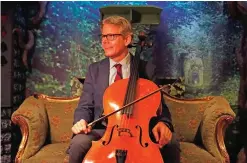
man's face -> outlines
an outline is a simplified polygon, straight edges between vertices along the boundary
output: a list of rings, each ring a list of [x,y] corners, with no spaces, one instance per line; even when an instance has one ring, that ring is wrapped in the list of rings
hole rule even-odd
[[[130,36],[128,36],[124,37],[121,32],[122,32],[121,27],[111,24],[104,24],[101,33],[102,31],[102,48],[104,49],[105,55],[106,56],[112,58],[112,59],[122,57],[120,56],[126,55],[126,54],[128,51],[127,45],[129,44],[131,40]]]

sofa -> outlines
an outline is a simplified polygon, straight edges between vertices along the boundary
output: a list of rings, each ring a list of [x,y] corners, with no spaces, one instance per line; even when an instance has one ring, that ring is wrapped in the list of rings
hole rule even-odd
[[[52,97],[42,94],[41,94],[28,97],[12,115],[12,122],[20,127],[22,135],[22,139],[15,160],[16,163],[57,163],[68,162],[68,156],[66,153],[72,134],[71,130],[73,119],[73,113],[79,101],[79,96],[66,98],[62,97]],[[198,99],[182,99],[170,96],[169,94],[164,93],[163,97],[170,110],[172,117],[175,131],[180,143],[181,153],[181,163],[229,163],[230,161],[224,142],[224,136],[227,126],[232,122],[235,117],[235,114],[232,110],[228,102],[224,97],[218,96],[210,96]]]

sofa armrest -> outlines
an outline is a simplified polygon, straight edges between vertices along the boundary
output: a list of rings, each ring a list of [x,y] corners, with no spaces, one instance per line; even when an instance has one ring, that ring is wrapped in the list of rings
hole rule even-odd
[[[13,113],[11,118],[14,124],[18,125],[20,127],[22,135],[22,139],[15,160],[15,162],[23,162],[21,161],[29,158],[39,151],[42,146],[43,146],[46,139],[47,134],[48,130],[48,120],[45,108],[43,103],[42,100],[37,99],[32,96],[30,96],[23,102],[17,110]]]
[[[201,130],[202,141],[204,146],[208,152],[218,159],[222,162],[230,162],[229,156],[226,149],[224,141],[225,130],[230,123],[232,122],[235,117],[235,113],[232,110],[229,104],[225,98],[218,96],[216,96],[209,105],[207,109],[205,110],[202,121]]]

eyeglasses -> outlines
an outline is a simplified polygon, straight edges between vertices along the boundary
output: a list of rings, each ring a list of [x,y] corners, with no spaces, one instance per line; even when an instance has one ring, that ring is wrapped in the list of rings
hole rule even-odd
[[[105,37],[108,41],[112,41],[116,39],[118,35],[119,36],[124,36],[121,34],[108,34],[104,35],[100,35],[101,40],[103,40]]]

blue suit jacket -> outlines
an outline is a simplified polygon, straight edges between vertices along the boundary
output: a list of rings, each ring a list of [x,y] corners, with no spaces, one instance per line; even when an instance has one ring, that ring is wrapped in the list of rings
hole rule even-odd
[[[102,116],[103,110],[103,98],[104,92],[109,85],[109,68],[110,64],[109,62],[109,58],[106,58],[98,62],[93,63],[89,66],[84,83],[83,90],[78,106],[75,111],[74,116],[74,124],[82,119],[83,119],[89,123],[90,122],[97,119]],[[139,66],[139,77],[142,78],[148,79],[156,83],[155,66],[150,62],[148,62],[141,60]],[[171,116],[169,111],[162,97],[162,111],[161,115],[157,116],[155,120],[156,121],[163,121],[173,132],[173,127],[171,121]],[[132,55],[130,59],[133,59]]]

